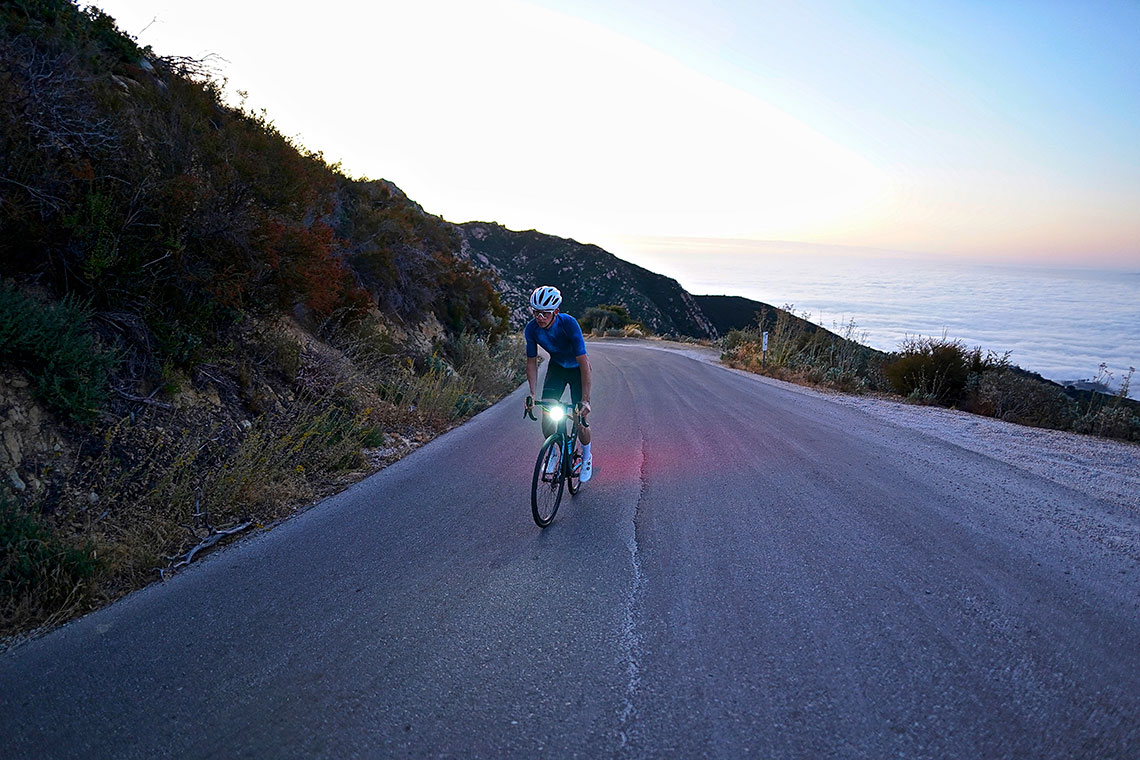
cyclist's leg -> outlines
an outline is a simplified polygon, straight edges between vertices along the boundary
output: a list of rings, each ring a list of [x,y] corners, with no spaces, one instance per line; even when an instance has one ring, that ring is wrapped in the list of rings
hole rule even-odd
[[[579,471],[580,483],[571,490],[572,494],[576,493],[579,486],[592,478],[592,454],[590,446],[591,438],[591,431],[589,427],[579,425],[578,430],[578,440],[581,447],[581,467]],[[582,400],[581,370],[576,368],[568,378],[568,383],[571,389],[572,402],[577,406]]]
[[[566,370],[567,374],[567,383],[570,387],[572,403],[576,406],[581,403],[582,395],[581,370],[577,368]],[[589,444],[591,439],[590,428],[580,426],[578,430],[578,438],[583,445]]]

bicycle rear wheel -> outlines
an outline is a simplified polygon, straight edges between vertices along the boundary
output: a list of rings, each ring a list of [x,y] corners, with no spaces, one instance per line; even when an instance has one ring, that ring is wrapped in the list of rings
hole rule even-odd
[[[563,465],[561,461],[562,452],[560,436],[554,434],[547,439],[540,450],[533,475],[531,492],[532,500],[532,513],[535,523],[540,527],[545,527],[550,524],[558,508],[566,481]]]

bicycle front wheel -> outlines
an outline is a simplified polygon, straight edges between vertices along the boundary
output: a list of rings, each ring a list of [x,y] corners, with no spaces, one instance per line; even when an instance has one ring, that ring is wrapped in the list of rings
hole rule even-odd
[[[566,481],[563,464],[561,461],[562,451],[560,435],[554,434],[547,439],[540,450],[536,463],[532,483],[532,513],[535,523],[540,527],[545,527],[550,524],[558,508]]]

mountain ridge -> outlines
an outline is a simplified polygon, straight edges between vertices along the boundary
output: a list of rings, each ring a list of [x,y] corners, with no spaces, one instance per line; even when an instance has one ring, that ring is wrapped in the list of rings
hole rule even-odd
[[[543,284],[555,285],[563,292],[563,311],[578,316],[586,309],[603,304],[620,305],[628,311],[632,319],[655,333],[711,340],[721,337],[732,330],[755,326],[763,312],[773,316],[781,310],[768,304],[739,296],[693,295],[673,279],[622,259],[599,246],[531,230],[515,231],[495,222],[466,222],[455,225],[461,236],[460,253],[475,266],[491,274],[504,302],[508,306],[512,328],[518,329],[529,319],[528,296],[533,288]],[[804,320],[808,332],[822,328]]]

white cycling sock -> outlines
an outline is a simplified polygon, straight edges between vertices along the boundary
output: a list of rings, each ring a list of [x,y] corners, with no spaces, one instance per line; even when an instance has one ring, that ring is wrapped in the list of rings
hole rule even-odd
[[[591,444],[584,444],[582,449],[583,459],[589,459],[591,456]]]

